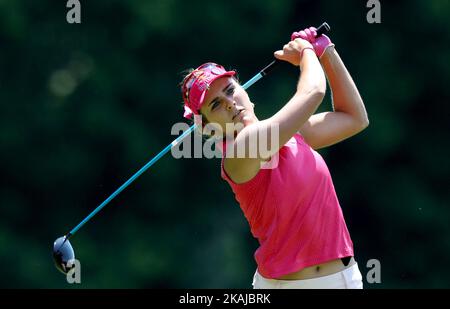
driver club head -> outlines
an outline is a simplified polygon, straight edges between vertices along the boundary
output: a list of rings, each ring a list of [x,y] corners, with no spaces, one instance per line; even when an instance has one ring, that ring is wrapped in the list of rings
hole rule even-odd
[[[55,240],[53,247],[53,256],[55,264],[58,270],[65,274],[67,274],[70,269],[74,267],[74,263],[70,262],[75,259],[74,251],[69,241],[65,235]]]

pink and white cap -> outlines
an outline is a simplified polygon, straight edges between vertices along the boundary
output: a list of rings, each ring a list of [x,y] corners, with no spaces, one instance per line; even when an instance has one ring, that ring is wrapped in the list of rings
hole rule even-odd
[[[184,117],[190,119],[193,114],[198,115],[207,92],[214,80],[226,76],[232,76],[237,73],[234,71],[226,71],[223,66],[217,64],[212,62],[208,62],[200,66],[189,74],[184,80],[182,87],[182,93],[184,104]]]

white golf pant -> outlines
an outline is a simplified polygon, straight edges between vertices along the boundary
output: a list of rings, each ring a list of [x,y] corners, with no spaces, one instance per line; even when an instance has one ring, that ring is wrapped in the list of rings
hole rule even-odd
[[[254,289],[363,289],[362,276],[356,262],[354,265],[337,273],[317,278],[300,280],[287,280],[267,279],[263,277],[256,270],[252,284]]]

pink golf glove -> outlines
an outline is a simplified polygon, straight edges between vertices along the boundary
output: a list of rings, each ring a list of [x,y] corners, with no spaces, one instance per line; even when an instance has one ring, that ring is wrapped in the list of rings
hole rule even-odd
[[[317,32],[315,27],[310,27],[298,32],[294,32],[291,36],[291,40],[293,40],[297,38],[300,38],[306,40],[312,44],[315,52],[318,57],[320,58],[328,47],[333,46],[334,46],[329,37],[323,34],[320,36],[316,38],[315,35],[316,37]]]

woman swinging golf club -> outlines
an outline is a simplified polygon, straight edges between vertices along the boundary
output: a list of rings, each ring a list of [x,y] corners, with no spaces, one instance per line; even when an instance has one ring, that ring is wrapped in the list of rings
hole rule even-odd
[[[199,114],[202,118],[202,124],[214,128],[214,136],[222,137],[223,157],[221,167],[222,178],[228,182],[250,226],[253,236],[258,239],[260,245],[255,254],[257,268],[253,280],[253,288],[362,288],[362,277],[354,257],[353,245],[334,188],[330,173],[322,157],[314,150],[335,144],[358,133],[368,126],[368,120],[364,104],[352,79],[329,38],[324,35],[316,37],[316,29],[312,27],[293,34],[290,42],[274,53],[276,58],[300,67],[300,77],[295,94],[281,109],[268,119],[258,120],[254,112],[254,106],[247,94],[234,77],[235,71],[226,71],[222,66],[212,63],[206,63],[186,75],[181,85],[186,119]],[[245,155],[262,143],[253,144],[249,142],[261,136],[267,136],[266,144],[271,145],[270,134],[260,134],[272,130],[276,127],[278,145],[265,152],[256,151],[256,156],[235,157],[236,149],[245,149]],[[324,97],[326,89],[325,73],[331,86],[334,111],[314,114]],[[227,130],[227,125],[233,124],[232,130]]]

